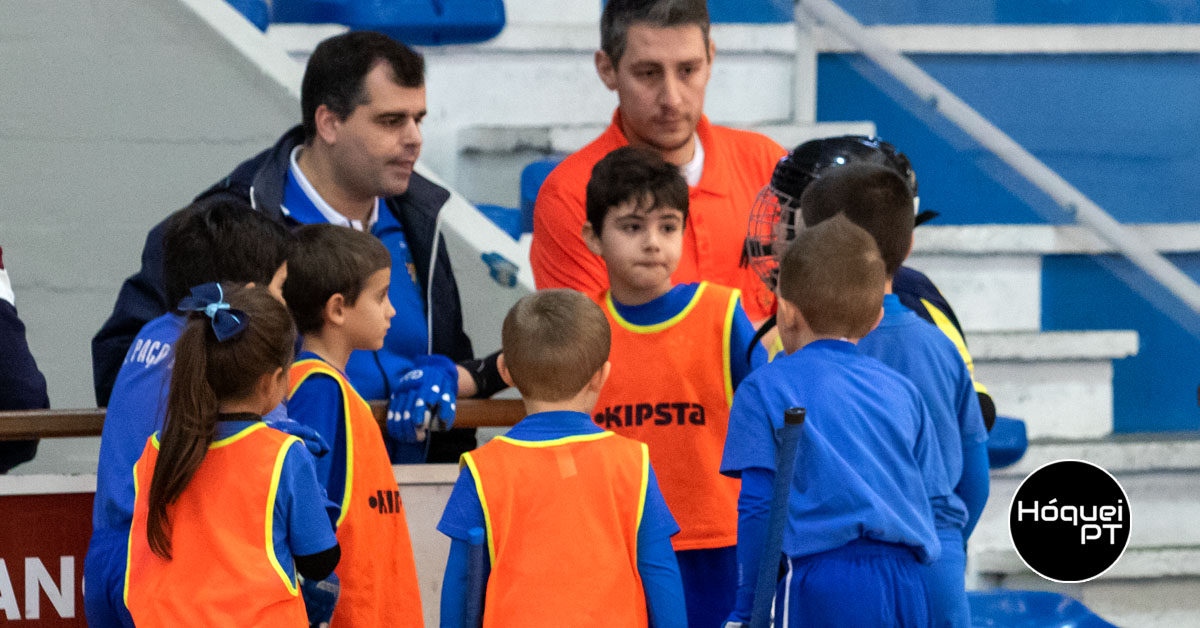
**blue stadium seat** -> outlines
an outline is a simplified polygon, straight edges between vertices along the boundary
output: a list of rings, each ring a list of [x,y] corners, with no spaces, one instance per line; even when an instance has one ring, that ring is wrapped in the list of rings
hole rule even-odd
[[[533,212],[536,198],[542,184],[551,171],[564,159],[564,155],[554,155],[530,163],[522,171],[520,178],[520,208],[522,216],[522,228],[524,232],[533,232]]]
[[[505,12],[503,0],[274,0],[271,11],[271,21],[282,23],[331,23],[344,24],[355,30],[372,30],[382,32],[409,45],[436,45],[473,43],[485,41],[499,34],[505,24]]]
[[[514,239],[519,239],[522,233],[522,211],[518,209],[495,205],[483,204],[477,204],[476,207],[490,220]]]
[[[997,590],[983,592],[968,591],[972,628],[1118,628],[1091,611],[1080,602],[1057,593],[1037,591]]]
[[[474,43],[488,40],[500,33],[505,24],[504,0],[347,0],[341,22],[354,29],[379,31],[407,44],[420,45],[436,45]]]
[[[271,7],[271,23],[300,23],[317,24],[340,23],[344,3],[350,0],[273,0]]]
[[[262,31],[266,30],[270,20],[270,10],[265,0],[227,0],[230,5],[237,10],[253,24]]]
[[[711,22],[718,23],[790,23],[793,19],[793,0],[708,0],[708,6]]]
[[[1002,468],[1015,463],[1022,458],[1028,447],[1028,442],[1025,421],[1001,416],[997,416],[987,442],[990,468]]]

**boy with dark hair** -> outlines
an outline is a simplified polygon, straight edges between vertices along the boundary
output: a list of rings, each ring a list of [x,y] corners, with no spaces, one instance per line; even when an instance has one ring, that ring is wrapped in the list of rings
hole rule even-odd
[[[123,600],[126,550],[135,497],[134,480],[131,470],[141,455],[148,437],[162,426],[173,359],[172,348],[187,322],[187,314],[172,310],[143,325],[128,351],[115,381],[102,430],[93,513],[93,531],[84,565],[86,616],[91,627],[133,626]],[[267,286],[278,299],[287,273],[287,259],[294,245],[294,237],[282,226],[235,200],[190,205],[172,215],[165,227],[163,277],[169,299],[177,305],[191,287],[210,282],[251,282]]]
[[[330,624],[355,628],[382,626],[410,627],[423,625],[422,607],[406,516],[382,436],[371,410],[344,373],[352,351],[380,349],[395,313],[388,296],[392,262],[385,246],[369,234],[326,223],[302,226],[297,232],[298,246],[289,260],[289,276],[283,290],[303,340],[302,349],[290,371],[288,411],[291,418],[318,431],[331,445],[330,453],[317,461],[317,475],[332,502],[340,505],[336,533],[343,552],[336,573],[340,581],[340,593]]]
[[[595,52],[595,68],[605,87],[618,95],[619,104],[606,131],[581,150],[567,157],[551,172],[539,190],[535,209],[530,261],[538,288],[568,287],[591,295],[608,288],[604,261],[591,252],[579,229],[586,220],[586,187],[593,167],[608,153],[627,144],[648,148],[679,169],[687,184],[692,220],[682,242],[676,278],[681,284],[706,280],[743,290],[744,306],[753,321],[765,320],[774,310],[774,296],[757,279],[753,270],[740,264],[746,227],[755,198],[785,151],[771,139],[756,133],[711,124],[703,110],[707,84],[711,76],[715,50],[709,31],[710,23],[706,0],[611,0],[604,5],[600,30],[601,48]]]
[[[965,543],[983,511],[989,491],[987,433],[970,374],[953,342],[902,304],[892,291],[892,279],[912,248],[914,220],[912,196],[907,185],[890,169],[874,164],[853,164],[827,170],[806,189],[800,201],[805,224],[810,227],[841,213],[868,232],[883,253],[887,275],[883,305],[885,314],[878,328],[858,342],[859,353],[877,358],[914,382],[929,410],[947,479],[954,491],[933,503],[936,528],[942,547],[941,558],[923,569],[936,627],[969,628],[970,615],[965,590]]]
[[[614,151],[595,164],[587,189],[587,222],[582,230],[589,249],[605,261],[610,289],[593,296],[608,318],[612,335],[613,372],[599,398],[593,420],[602,427],[649,444],[650,457],[661,476],[664,495],[683,531],[672,540],[685,588],[689,625],[695,628],[716,628],[733,608],[736,577],[737,504],[738,482],[718,473],[733,391],[752,368],[765,362],[764,348],[751,340],[755,332],[742,307],[738,290],[705,282],[674,285],[672,277],[682,253],[683,232],[688,218],[688,188],[678,169],[648,149],[626,146]]]
[[[782,541],[787,574],[779,583],[775,604],[777,625],[815,627],[930,626],[927,596],[919,565],[936,559],[940,551],[929,501],[950,493],[928,413],[917,389],[908,380],[873,358],[858,355],[854,344],[880,320],[885,264],[869,234],[841,216],[801,232],[782,257],[777,293],[779,297],[778,323],[786,354],[752,373],[736,392],[721,471],[742,480],[739,502],[738,557],[741,573],[733,622],[748,622],[761,560],[773,565],[780,557],[762,553],[776,465],[776,432],[782,428],[785,409],[806,407],[804,448],[798,452],[787,505],[788,521]]]
[[[514,305],[504,320],[499,368],[506,381],[521,391],[528,416],[506,433],[462,458],[461,471],[437,528],[452,539],[442,592],[441,621],[443,628],[467,628],[467,574],[472,568],[487,572],[482,621],[484,628],[512,626],[641,627],[686,627],[679,575],[668,539],[679,531],[660,493],[646,446],[593,425],[588,415],[609,375],[609,325],[601,311],[582,294],[568,290],[547,290],[524,297]],[[468,565],[471,530],[484,529],[488,551],[485,565]]]

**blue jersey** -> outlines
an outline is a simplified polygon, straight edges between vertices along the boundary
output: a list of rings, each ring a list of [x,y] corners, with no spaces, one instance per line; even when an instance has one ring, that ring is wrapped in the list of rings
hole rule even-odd
[[[340,384],[333,378],[324,374],[316,373],[306,378],[287,401],[287,411],[289,418],[314,429],[325,439],[330,448],[329,452],[315,461],[317,478],[326,491],[329,501],[335,504],[343,504],[348,453],[345,429],[344,406]],[[297,356],[296,361],[311,359],[324,360],[312,352],[303,351]]]
[[[631,306],[620,303],[614,298],[612,302],[621,318],[635,325],[644,326],[656,325],[669,320],[679,314],[691,303],[700,284],[696,283],[676,284],[665,294],[644,304]],[[735,308],[729,339],[728,355],[730,372],[734,389],[756,367],[767,362],[766,349],[759,344],[752,350],[748,361],[747,354],[756,332],[739,299]]]
[[[858,355],[853,343],[822,339],[756,370],[745,380],[735,395],[721,468],[722,472],[738,478],[745,469],[775,470],[776,432],[783,427],[784,410],[803,406],[807,411],[803,452],[798,452],[783,547],[787,556],[800,557],[834,549],[860,538],[910,546],[924,562],[935,560],[941,548],[934,529],[930,500],[950,493],[928,412],[917,390],[907,379],[874,359]]]
[[[167,313],[147,323],[138,334],[126,355],[116,379],[103,424],[97,474],[97,484],[93,512],[93,530],[128,530],[132,517],[135,497],[133,467],[142,454],[148,437],[161,427],[165,413],[171,370],[174,361],[173,348],[187,321],[186,315]]]
[[[390,384],[411,368],[413,357],[428,354],[428,330],[425,315],[425,300],[402,226],[393,214],[377,199],[377,220],[370,230],[387,248],[391,257],[391,280],[388,293],[389,299],[396,311],[382,348],[377,351],[353,351],[345,370],[350,382],[364,399],[387,399],[390,395]],[[304,224],[324,223],[328,221],[289,170],[284,191],[283,206],[290,217]]]
[[[955,345],[944,334],[901,303],[898,297],[889,293],[884,299],[884,317],[879,326],[858,343],[859,352],[877,359],[907,377],[918,389],[929,410],[945,470],[945,475],[951,486],[957,486],[963,472],[963,452],[965,447],[986,441],[987,433],[972,379]],[[967,507],[958,495],[953,493],[934,505],[938,527],[962,527],[967,521]]]
[[[290,579],[295,577],[294,557],[312,555],[329,549],[338,543],[325,507],[326,503],[314,469],[313,458],[302,442],[294,442],[289,448],[282,465],[273,512],[272,539],[276,556]],[[217,425],[215,440],[230,437],[254,425],[255,421],[220,421]]]

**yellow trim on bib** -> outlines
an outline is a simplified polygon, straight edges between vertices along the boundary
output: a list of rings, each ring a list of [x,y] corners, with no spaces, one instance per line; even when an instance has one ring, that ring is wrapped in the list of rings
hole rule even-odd
[[[271,485],[266,502],[265,534],[266,550],[271,565],[283,581],[289,592],[294,596],[299,595],[298,580],[294,577],[289,579],[276,554],[273,541],[274,507],[283,465],[290,446],[294,443],[301,442],[299,438],[290,435],[284,441],[276,457],[272,474]]]
[[[346,388],[353,388],[343,375],[321,360],[314,359],[300,360],[293,364],[292,368],[311,363],[317,366],[308,370],[291,389],[288,394],[289,400],[307,378],[314,374],[324,374],[333,378],[339,385],[343,402],[343,416],[346,446],[345,480],[343,496],[340,512],[335,526],[340,527],[348,513],[353,486],[354,450],[354,441],[352,425],[350,415],[350,397]]]
[[[245,428],[237,433],[223,439],[217,440],[210,444],[209,449],[217,449],[234,443],[244,438],[250,434],[260,429],[264,429],[268,426],[264,423],[260,421]]]
[[[529,448],[543,448],[578,442],[586,442],[593,441],[615,435],[614,432],[605,431],[604,432],[564,437],[550,440],[540,441],[527,441],[519,440],[506,436],[496,436],[495,439],[517,446]]]
[[[484,516],[490,562],[494,567],[496,559],[492,520],[482,484],[482,479],[471,454],[469,452],[462,454],[460,459],[461,463],[465,463],[471,472]]]
[[[709,282],[705,281],[700,283],[690,302],[677,314],[663,322],[651,325],[637,325],[626,320],[619,314],[611,295],[611,290],[605,293],[605,305],[615,322],[623,328],[634,333],[647,334],[660,332],[673,326],[685,318],[699,302]]]
[[[731,342],[732,326],[736,307],[740,299],[741,293],[739,289],[732,289],[730,299],[725,314],[722,331],[722,353],[723,373],[727,404],[732,406],[734,391],[731,364]],[[738,359],[743,359],[739,354]]]
[[[642,465],[639,498],[637,509],[635,525],[635,533],[640,532],[640,527],[643,517],[646,498],[648,490],[648,484],[650,464],[649,460],[648,445],[644,443],[639,443],[642,454]],[[635,564],[638,554],[636,542],[634,545],[634,552]]]

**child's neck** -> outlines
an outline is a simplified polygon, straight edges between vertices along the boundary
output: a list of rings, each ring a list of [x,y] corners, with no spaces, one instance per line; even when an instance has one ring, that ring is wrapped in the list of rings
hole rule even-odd
[[[326,330],[303,335],[303,342],[302,349],[313,353],[340,371],[344,372],[350,356],[354,349],[339,334]]]
[[[555,402],[524,398],[524,404],[527,415],[545,412],[565,411],[578,412],[589,414],[594,407],[594,401],[590,405],[577,399],[568,400]]]
[[[894,294],[893,285],[894,277],[888,277],[885,282],[885,287],[884,294]]]
[[[860,338],[851,338],[830,334],[819,334],[809,331],[807,331],[801,335],[801,341],[800,346],[803,348],[814,342],[822,340],[832,340],[848,342],[855,345],[859,342]]]
[[[646,304],[668,293],[673,288],[673,284],[669,282],[653,288],[639,288],[621,285],[610,280],[610,295],[615,302],[625,306],[637,306]]]

